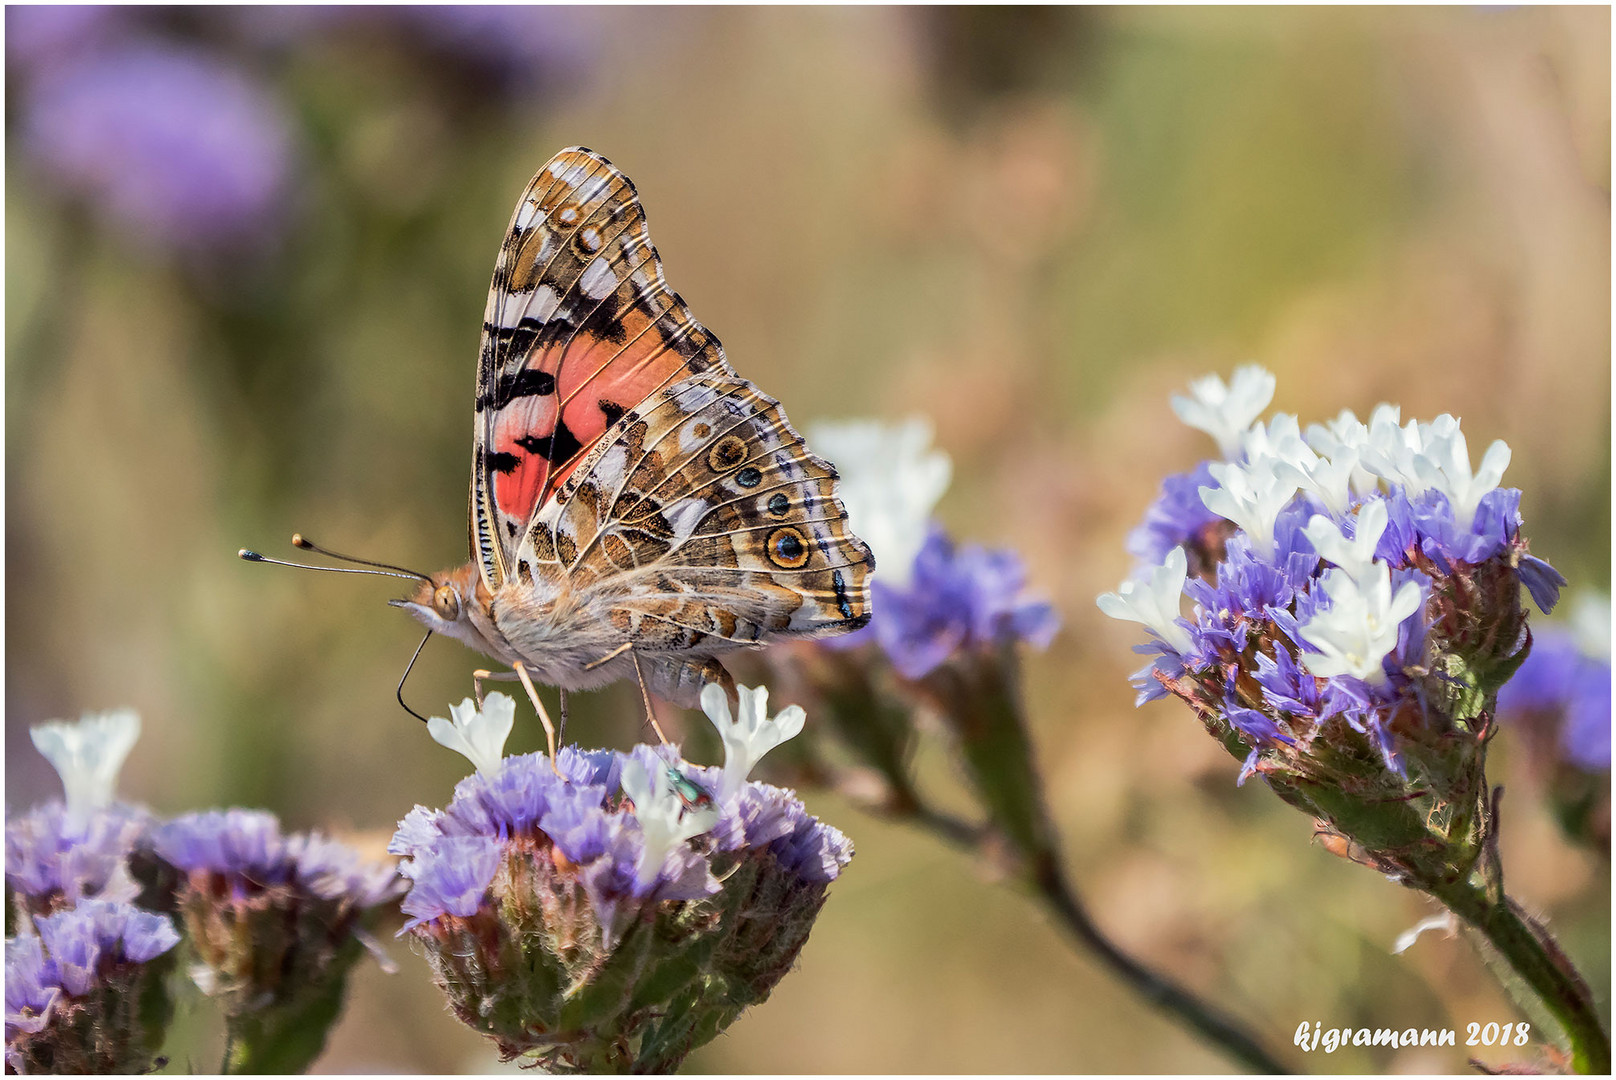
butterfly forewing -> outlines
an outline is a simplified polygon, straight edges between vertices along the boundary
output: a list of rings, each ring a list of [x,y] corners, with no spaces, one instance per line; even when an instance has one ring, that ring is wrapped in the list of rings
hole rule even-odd
[[[683,301],[668,288],[634,185],[604,158],[580,147],[561,151],[537,173],[518,204],[497,263],[485,316],[477,389],[471,526],[473,554],[491,591],[507,579],[517,549],[539,509],[621,416],[659,391],[695,374],[731,373],[718,340],[698,324]]]

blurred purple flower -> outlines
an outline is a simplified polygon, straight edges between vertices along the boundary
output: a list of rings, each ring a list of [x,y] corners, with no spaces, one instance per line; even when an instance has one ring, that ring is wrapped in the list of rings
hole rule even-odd
[[[1610,769],[1612,757],[1612,671],[1610,659],[1587,655],[1572,631],[1557,625],[1545,625],[1534,632],[1532,649],[1515,674],[1498,692],[1498,711],[1505,721],[1523,722],[1542,717],[1559,718],[1558,746],[1565,760],[1583,770],[1593,772]]]
[[[142,964],[173,948],[181,938],[170,917],[142,910],[130,904],[110,901],[90,900],[53,915],[35,918],[35,925],[59,977],[62,988],[69,996],[83,996],[93,989],[105,965],[125,963]]]
[[[13,68],[35,76],[45,69],[91,49],[104,42],[121,27],[129,10],[106,5],[39,4],[35,5],[7,5],[5,12],[5,41],[7,63]]]
[[[186,814],[154,830],[153,847],[162,860],[188,874],[215,874],[229,884],[233,896],[240,898],[283,887],[302,890],[323,900],[346,900],[361,908],[372,908],[398,895],[402,885],[392,864],[365,860],[350,847],[316,833],[283,835],[274,814],[235,808]]]
[[[23,149],[60,188],[89,204],[94,212],[156,246],[191,252],[260,245],[269,240],[286,205],[292,170],[291,124],[280,102],[264,87],[219,57],[175,45],[141,42],[102,51],[49,72],[27,93],[21,124]]]
[[[1059,619],[1050,604],[1025,594],[1025,569],[1019,557],[1009,549],[990,550],[977,545],[956,546],[942,529],[934,526],[914,563],[911,584],[902,588],[887,586],[877,578],[871,585],[876,615],[872,622],[875,636],[899,673],[909,679],[921,679],[959,650],[993,646],[1004,641],[1020,640],[1045,648],[1059,628]]]
[[[41,939],[35,934],[25,933],[5,941],[5,1034],[7,1043],[11,1044],[19,1033],[33,1034],[41,1030],[48,1021],[50,1010],[63,993],[55,965],[45,955]]]
[[[141,1074],[152,1071],[156,1042],[160,1042],[170,1006],[163,985],[171,964],[152,962],[169,953],[181,939],[172,919],[119,901],[89,900],[54,914],[33,916],[33,927],[6,941],[6,1064],[8,1073],[54,1073]]]
[[[121,803],[83,813],[72,813],[58,801],[44,804],[5,823],[5,872],[8,888],[46,905],[59,898],[71,904],[99,894],[113,879],[151,823],[147,811]]]

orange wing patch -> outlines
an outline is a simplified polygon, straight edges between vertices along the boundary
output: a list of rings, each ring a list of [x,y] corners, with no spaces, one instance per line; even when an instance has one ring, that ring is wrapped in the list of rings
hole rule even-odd
[[[694,373],[731,371],[717,339],[698,324],[680,297],[669,289],[632,182],[603,158],[580,147],[558,153],[535,177],[519,203],[497,264],[485,319],[479,370],[471,526],[473,553],[491,590],[502,582],[522,534],[543,503],[620,417],[663,387]]]

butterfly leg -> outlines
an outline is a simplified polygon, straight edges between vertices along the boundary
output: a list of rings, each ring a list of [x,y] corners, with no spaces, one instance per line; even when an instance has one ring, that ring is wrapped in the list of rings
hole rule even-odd
[[[568,719],[567,690],[558,688],[559,700],[559,717],[557,725],[557,746],[565,746],[565,735]]]
[[[540,699],[524,665],[519,661],[512,665],[516,675],[522,683],[535,708],[546,735],[550,763],[557,776],[561,775],[556,759],[557,743],[556,731]]]
[[[663,745],[668,745],[669,741],[663,732],[656,718],[648,688],[641,667],[638,655],[630,649],[629,654],[632,660],[646,710],[646,718]]]
[[[478,669],[473,672],[474,686],[474,694],[478,709],[482,709],[484,702],[484,692],[482,686],[483,680],[494,681],[514,681],[518,678],[515,672],[495,672],[485,669]]]

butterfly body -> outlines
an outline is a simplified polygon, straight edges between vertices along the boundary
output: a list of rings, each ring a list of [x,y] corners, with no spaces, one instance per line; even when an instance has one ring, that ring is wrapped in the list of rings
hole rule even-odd
[[[591,689],[640,672],[657,695],[690,707],[706,681],[727,680],[718,656],[780,637],[842,634],[868,623],[870,551],[848,528],[831,465],[809,452],[775,400],[733,371],[719,343],[667,286],[634,188],[623,174],[591,151],[572,147],[539,171],[519,203],[496,267],[485,319],[478,374],[470,522],[472,561],[397,602],[426,625],[562,690]]]

